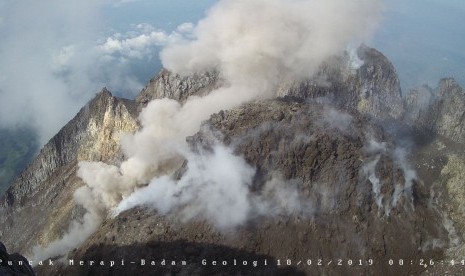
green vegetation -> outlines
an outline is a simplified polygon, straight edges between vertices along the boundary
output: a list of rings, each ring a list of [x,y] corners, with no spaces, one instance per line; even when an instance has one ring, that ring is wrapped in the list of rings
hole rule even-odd
[[[0,196],[7,190],[13,179],[16,176],[27,166],[34,156],[38,148],[38,145],[36,137],[32,130],[23,128],[18,129],[0,129]]]

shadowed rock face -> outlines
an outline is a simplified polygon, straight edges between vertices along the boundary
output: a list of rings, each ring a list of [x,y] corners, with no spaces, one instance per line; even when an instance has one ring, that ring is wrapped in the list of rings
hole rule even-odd
[[[6,249],[6,248],[2,242],[0,242],[0,275],[5,276],[34,276],[35,274],[32,268],[29,264],[27,259],[23,256],[17,253],[9,254]]]

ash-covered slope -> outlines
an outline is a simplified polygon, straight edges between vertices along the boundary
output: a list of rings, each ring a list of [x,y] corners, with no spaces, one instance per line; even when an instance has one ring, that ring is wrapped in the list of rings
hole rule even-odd
[[[409,191],[408,172],[396,158],[395,151],[396,146],[379,127],[372,126],[368,119],[357,113],[340,112],[326,105],[301,103],[284,99],[246,104],[239,108],[213,115],[210,120],[204,123],[199,133],[189,138],[188,142],[194,151],[211,150],[213,145],[219,141],[235,149],[236,154],[243,157],[257,169],[251,190],[253,195],[266,198],[270,204],[266,213],[259,213],[245,226],[235,228],[233,234],[216,230],[205,220],[185,224],[180,221],[180,214],[175,212],[165,217],[148,210],[134,209],[120,215],[114,220],[108,220],[82,247],[72,254],[74,260],[110,260],[116,255],[127,260],[145,259],[159,261],[186,260],[189,266],[145,267],[136,265],[115,269],[112,273],[122,275],[129,273],[174,272],[186,275],[223,272],[268,274],[284,272],[281,267],[275,267],[278,258],[287,257],[295,261],[311,259],[316,264],[294,268],[307,274],[327,272],[331,275],[394,274],[409,274],[421,271],[419,266],[408,269],[388,266],[388,260],[394,257],[412,259],[420,254],[426,258],[441,256],[432,249],[432,238],[448,243],[447,231],[442,227],[441,214],[428,206],[428,198],[420,184]],[[228,261],[232,263],[234,258],[247,261],[268,259],[272,267],[230,267],[201,266],[202,259]],[[106,267],[67,267],[63,275],[90,275],[106,273]],[[318,259],[348,261],[348,257],[354,260],[363,259],[364,265],[356,267],[330,265],[323,267],[316,266]],[[377,262],[372,265],[367,265],[368,256]],[[379,184],[379,194],[372,193]],[[212,192],[210,200],[215,200]]]
[[[445,265],[428,269],[424,275],[461,275],[465,272],[463,266],[451,266],[451,261],[460,260],[465,253],[464,238],[465,228],[464,203],[465,196],[463,183],[465,168],[464,112],[465,104],[465,92],[453,78],[446,78],[439,81],[438,87],[434,89],[427,86],[413,89],[406,98],[406,106],[407,112],[405,122],[415,130],[417,138],[422,143],[417,147],[416,156],[417,169],[427,186],[431,187],[431,194],[436,194],[439,209],[447,210],[447,224],[456,232],[449,247],[445,252]]]
[[[391,274],[417,274],[424,268],[419,266],[403,267],[386,265],[388,259],[441,258],[445,248],[456,242],[455,228],[444,222],[449,221],[447,215],[441,212],[437,201],[443,199],[430,192],[438,175],[428,178],[430,170],[418,166],[423,155],[419,154],[409,158],[405,144],[383,129],[382,124],[385,120],[400,122],[405,113],[398,78],[392,65],[380,52],[363,46],[355,57],[348,54],[328,60],[313,79],[300,81],[282,80],[277,93],[282,98],[263,101],[254,101],[233,109],[218,112],[205,122],[197,134],[187,138],[191,151],[209,156],[217,143],[227,147],[254,169],[253,181],[247,190],[247,197],[251,202],[246,223],[233,227],[230,231],[218,230],[209,219],[199,215],[186,222],[183,218],[187,210],[199,208],[199,199],[192,204],[179,205],[166,215],[140,207],[125,211],[115,218],[106,218],[89,239],[69,255],[69,259],[94,261],[118,259],[135,260],[187,260],[187,267],[135,266],[115,267],[65,266],[41,267],[40,274],[78,275],[182,272],[186,274],[217,273],[269,274],[296,273],[326,273],[330,275]],[[125,159],[119,148],[119,134],[138,129],[137,114],[149,101],[166,97],[183,102],[191,95],[205,95],[223,84],[220,73],[207,73],[185,78],[164,70],[151,81],[134,102],[115,98],[104,90],[93,100],[47,144],[33,163],[16,181],[0,204],[0,239],[12,250],[27,253],[37,243],[46,245],[66,233],[69,221],[82,217],[84,210],[73,203],[72,193],[84,183],[76,175],[78,161],[101,161],[116,165]],[[270,266],[255,268],[250,266],[206,267],[201,264],[202,259],[212,260],[219,257],[227,259],[268,260]],[[362,259],[363,265],[357,267],[329,265],[318,267],[318,259],[352,261]],[[185,163],[172,177],[181,180],[193,164]],[[276,267],[277,260],[293,259],[293,267]],[[313,266],[297,266],[296,261],[313,260]],[[206,191],[203,204],[208,205],[214,191]],[[423,145],[424,152],[429,152],[429,145]],[[366,263],[373,258],[374,265]],[[439,186],[438,193],[445,191]]]
[[[79,215],[79,210],[74,205],[72,196],[75,189],[83,184],[76,174],[78,160],[89,160],[113,162],[119,158],[120,134],[136,130],[136,106],[134,102],[113,97],[108,90],[104,89],[84,107],[78,113],[64,128],[45,145],[36,158],[16,180],[0,201],[0,238],[11,250],[26,253],[35,245],[39,243],[48,243],[58,237],[66,227],[71,217]]]

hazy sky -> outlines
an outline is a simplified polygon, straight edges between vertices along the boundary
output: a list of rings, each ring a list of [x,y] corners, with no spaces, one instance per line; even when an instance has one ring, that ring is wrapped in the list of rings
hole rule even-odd
[[[374,46],[383,52],[396,65],[404,90],[425,83],[435,87],[440,78],[452,76],[463,86],[465,85],[465,29],[465,1],[457,0],[385,0],[386,6],[385,21],[381,26],[374,41]]]
[[[25,125],[35,127],[43,144],[64,125],[104,85],[117,95],[133,97],[160,68],[158,52],[166,43],[187,35],[194,25],[182,23],[194,23],[204,16],[205,12],[217,0],[88,0],[72,1],[50,0],[0,0],[0,127],[9,127],[17,125]],[[379,49],[391,59],[398,70],[404,90],[425,83],[435,86],[440,77],[452,76],[465,85],[465,38],[463,28],[465,21],[465,2],[461,0],[386,0],[385,17],[376,36],[368,44]]]

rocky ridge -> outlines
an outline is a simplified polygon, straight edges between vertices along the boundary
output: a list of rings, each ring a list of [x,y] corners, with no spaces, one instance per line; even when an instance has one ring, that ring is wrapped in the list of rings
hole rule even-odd
[[[440,81],[436,89],[432,89],[428,87],[422,87],[412,90],[410,94],[406,97],[406,103],[407,109],[412,111],[407,122],[417,129],[421,131],[431,132],[435,134],[440,135],[458,143],[465,143],[465,92],[452,77]]]
[[[154,99],[168,98],[177,100],[183,103],[190,95],[196,95],[200,96],[208,93],[221,85],[222,81],[218,72],[208,72],[201,74],[195,74],[192,76],[181,76],[173,73],[165,69],[163,69],[157,76],[150,80],[146,86],[139,94],[135,100],[138,106],[139,111],[148,104],[147,103]]]
[[[402,118],[404,112],[401,94],[400,83],[393,65],[383,54],[372,48],[361,46],[358,50],[358,56],[362,65],[358,67],[354,67],[352,58],[347,54],[339,57],[334,57],[321,65],[319,71],[314,77],[300,81],[282,80],[275,94],[279,97],[288,96],[308,100],[315,100],[325,101],[344,109],[355,109],[362,113],[382,119],[392,118],[397,119]],[[223,82],[221,75],[217,72],[204,73],[188,77],[175,74],[163,69],[160,74],[153,78],[136,99],[139,109],[144,106],[151,100],[167,97],[183,102],[191,95],[203,95],[220,86]]]
[[[134,131],[137,127],[136,116],[136,105],[131,101],[113,97],[108,90],[103,89],[96,97],[80,110],[78,114],[55,136],[45,145],[36,158],[25,171],[20,174],[0,202],[0,239],[13,250],[26,253],[32,246],[38,243],[48,243],[60,235],[75,212],[72,196],[75,189],[83,184],[76,174],[78,160],[89,160],[111,162],[121,159],[119,140],[122,133]],[[21,233],[19,236],[13,233]]]

